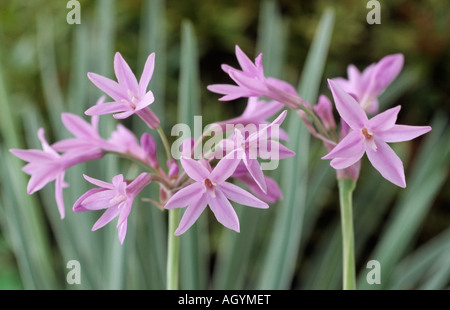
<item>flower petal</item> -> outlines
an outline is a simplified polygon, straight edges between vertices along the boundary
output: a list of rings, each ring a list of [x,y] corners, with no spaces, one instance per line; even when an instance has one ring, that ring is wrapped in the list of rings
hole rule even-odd
[[[91,127],[91,124],[86,121],[82,118],[77,115],[70,113],[62,113],[62,121],[68,131],[71,132],[74,136],[79,137],[97,137],[98,135],[95,130]]]
[[[55,198],[60,215],[60,216],[62,220],[65,216],[65,211],[63,195],[63,188],[65,184],[64,179],[64,174],[66,173],[62,172],[64,173],[59,174],[55,181]]]
[[[334,169],[338,170],[347,168],[351,166],[360,160],[364,154],[364,151],[356,156],[352,157],[346,157],[342,158],[342,157],[335,158],[331,160],[330,164]]]
[[[259,124],[266,119],[271,117],[282,109],[284,105],[279,102],[274,100],[268,101],[258,100],[258,97],[250,97],[248,101],[247,105],[243,113],[242,112],[242,117],[248,118],[247,122],[252,123]]]
[[[343,158],[349,158],[354,157],[358,154],[363,154],[365,149],[363,141],[363,137],[361,132],[352,131],[346,135],[328,154],[322,157],[322,159]]]
[[[136,110],[138,111],[143,109],[154,102],[154,96],[152,91],[148,91],[141,99],[136,106]]]
[[[152,179],[150,174],[143,172],[137,177],[127,186],[126,191],[127,195],[131,196],[135,196],[139,194],[151,181]]]
[[[122,222],[121,225],[118,226],[118,237],[121,244],[123,244],[124,240],[126,236],[127,230],[127,222],[126,220]]]
[[[388,130],[394,126],[397,119],[398,114],[401,108],[401,106],[399,105],[395,107],[378,114],[370,119],[367,125],[371,130],[375,132]]]
[[[247,171],[247,173],[236,176],[232,176],[245,184],[246,184],[251,193],[252,193],[258,198],[268,203],[274,203],[278,200],[282,198],[282,192],[279,186],[275,180],[269,177],[265,176],[265,180],[268,189],[266,194],[264,193],[249,174]]]
[[[132,205],[134,200],[133,198],[129,198],[124,204],[119,207],[120,210],[118,222],[116,227],[118,228],[123,225],[123,223],[127,222],[127,219],[131,211]]]
[[[114,189],[114,186],[110,183],[105,182],[88,176],[84,174],[83,175],[83,176],[86,180],[92,184],[93,184],[99,187],[107,189]]]
[[[238,150],[234,150],[220,160],[215,167],[211,173],[209,177],[215,183],[219,184],[223,182],[231,176],[236,169],[238,165],[241,160],[241,152]]]
[[[138,95],[139,91],[138,83],[134,74],[129,66],[122,56],[118,51],[114,58],[114,66],[115,74],[120,85],[127,91],[131,91],[134,95]]]
[[[120,209],[116,206],[117,207],[112,207],[108,208],[96,222],[93,226],[92,229],[92,231],[94,231],[104,226],[114,219],[116,217],[119,215]]]
[[[287,147],[275,140],[270,140],[265,143],[260,144],[259,147],[259,157],[265,159],[277,160],[282,159],[288,158],[296,155],[296,153],[289,149]]]
[[[85,114],[90,116],[101,115],[126,111],[130,110],[129,109],[129,105],[125,103],[119,102],[108,102],[110,103],[106,103],[95,105],[91,107],[85,111]]]
[[[215,198],[208,194],[205,195],[208,203],[218,222],[228,228],[239,232],[239,222],[238,217],[236,213],[231,204],[220,189],[216,187],[215,194]]]
[[[218,99],[221,101],[230,101],[243,97],[251,96],[251,92],[245,89],[243,89],[239,86],[227,84],[212,84],[214,85],[209,85],[208,84],[207,89],[212,92],[225,95],[222,97]]]
[[[112,190],[109,190],[102,188],[99,189],[95,188],[97,190],[92,189],[88,191],[89,195],[83,196],[83,200],[80,196],[79,202],[76,202],[76,205],[78,205],[77,209],[87,210],[91,211],[95,210],[99,210],[109,208],[118,205],[120,203],[111,203],[111,200],[116,197],[116,192]]]
[[[94,194],[99,193],[97,192],[108,191],[103,188],[94,188],[89,190],[80,197],[77,200],[74,204],[72,209],[73,209],[74,212],[82,212],[91,211],[88,209],[84,207],[83,203],[86,199]]]
[[[185,157],[181,157],[180,160],[182,166],[187,175],[192,179],[198,182],[202,182],[207,178],[209,177],[210,173],[204,166],[195,160],[190,158]]]
[[[55,163],[55,165],[44,165],[33,171],[27,186],[27,193],[32,194],[37,191],[41,189],[50,182],[56,179],[63,170],[59,164]]]
[[[129,107],[128,107],[126,111],[120,112],[113,115],[114,118],[117,119],[125,119],[136,113],[136,110]]]
[[[406,183],[405,179],[404,170],[402,162],[389,145],[384,142],[380,140],[376,140],[377,149],[376,151],[371,148],[367,148],[366,151],[368,158],[374,167],[376,169],[377,169],[384,178],[396,185],[403,188],[406,187]]]
[[[220,190],[224,193],[227,198],[233,201],[242,205],[259,208],[265,209],[270,207],[266,203],[262,201],[243,189],[238,186],[228,182],[225,182],[219,185]]]
[[[192,201],[185,211],[179,224],[179,225],[175,231],[174,235],[180,235],[187,231],[196,221],[205,209],[207,205],[206,195],[197,195]]]
[[[35,162],[50,161],[55,160],[55,156],[52,154],[45,152],[41,150],[33,149],[26,149],[28,150],[20,149],[10,149],[9,151],[14,155],[19,158],[25,161],[30,162]]]
[[[245,155],[244,159],[244,163],[246,166],[250,174],[261,189],[265,194],[267,191],[267,187],[262,169],[257,160],[255,159],[247,158]]]
[[[175,193],[166,203],[164,207],[166,209],[183,208],[190,204],[199,194],[203,194],[203,190],[204,188],[202,184],[198,182],[196,182],[185,187]]]
[[[243,71],[248,73],[251,75],[256,76],[259,74],[255,65],[249,58],[240,48],[237,44],[235,47],[235,51],[237,59]]]
[[[107,94],[116,101],[119,102],[124,99],[127,100],[128,98],[126,91],[124,92],[121,86],[117,82],[105,77],[95,73],[90,73],[86,74],[91,81],[91,82],[104,92]]]
[[[151,53],[148,57],[145,64],[139,83],[139,87],[140,91],[141,94],[145,94],[149,83],[152,77],[154,71],[155,61],[155,53]]]
[[[158,117],[150,108],[146,107],[145,107],[140,110],[138,110],[136,114],[152,129],[156,129],[159,127],[160,123],[160,121]]]
[[[398,75],[402,69],[404,61],[404,56],[401,54],[394,54],[386,56],[377,63],[373,73],[374,75],[374,80],[377,88],[372,90],[379,93],[385,89]]]
[[[408,141],[413,139],[428,132],[432,129],[430,126],[416,126],[400,125],[396,125],[389,129],[377,134],[382,140],[389,143],[392,142],[399,142]]]
[[[355,130],[363,128],[368,119],[366,114],[360,105],[352,96],[347,93],[333,81],[329,79],[329,85],[332,92],[336,107],[339,114],[347,123],[351,128]]]

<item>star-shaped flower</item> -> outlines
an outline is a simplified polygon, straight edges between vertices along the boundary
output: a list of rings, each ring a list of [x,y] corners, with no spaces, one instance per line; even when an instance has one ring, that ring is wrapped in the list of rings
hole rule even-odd
[[[287,82],[271,77],[265,77],[262,62],[262,53],[257,56],[254,64],[236,44],[236,56],[241,69],[236,69],[228,65],[222,65],[222,69],[230,76],[237,85],[221,84],[210,85],[207,87],[210,91],[224,95],[218,100],[228,101],[243,97],[264,97],[275,100],[286,105],[294,109],[300,108],[304,101],[297,93],[294,87]]]
[[[353,65],[348,66],[347,71],[348,79],[340,78],[335,78],[334,81],[348,93],[355,97],[365,111],[372,114],[377,113],[378,109],[378,97],[397,76],[400,72],[403,66],[404,58],[402,54],[393,54],[384,57],[380,61],[369,66],[361,72]]]
[[[104,226],[118,216],[119,217],[117,225],[119,241],[123,244],[127,230],[127,219],[131,209],[134,200],[141,190],[151,182],[151,176],[147,173],[141,173],[137,178],[130,182],[125,181],[122,174],[113,177],[112,183],[109,183],[89,177],[84,174],[84,178],[89,182],[99,187],[89,190],[76,201],[73,207],[73,212],[83,212],[104,209],[106,210],[93,226],[92,230],[94,231]]]
[[[369,119],[364,110],[357,101],[334,82],[332,80],[328,80],[335,102],[336,108],[341,117],[349,126],[352,130],[322,159],[332,159],[331,166],[336,169],[344,169],[356,163],[366,153],[370,162],[380,173],[385,178],[391,182],[401,187],[406,187],[403,163],[387,143],[406,141],[413,139],[430,131],[431,126],[416,126],[396,125],[397,116],[400,110],[400,106],[395,107],[385,111]]]
[[[185,173],[196,182],[189,185],[175,193],[165,205],[164,209],[182,208],[187,206],[179,225],[175,232],[175,236],[182,234],[193,225],[200,215],[208,205],[219,222],[226,227],[239,232],[239,221],[236,213],[229,201],[230,200],[243,205],[259,208],[268,208],[268,204],[260,200],[240,187],[226,181],[235,171],[240,161],[238,154],[235,150],[220,160],[212,171],[208,165],[190,158],[182,157],[180,160]]]
[[[136,113],[139,116],[148,124],[150,128],[155,129],[159,126],[159,118],[147,107],[154,102],[154,96],[151,90],[147,92],[147,88],[153,74],[154,69],[155,53],[150,54],[145,64],[139,83],[128,65],[119,52],[116,52],[114,60],[114,66],[115,74],[117,78],[117,82],[95,73],[88,73],[88,78],[100,89],[110,96],[115,101],[94,106],[86,110],[85,114],[90,115],[99,115],[115,113],[113,116],[117,119],[124,119]]]

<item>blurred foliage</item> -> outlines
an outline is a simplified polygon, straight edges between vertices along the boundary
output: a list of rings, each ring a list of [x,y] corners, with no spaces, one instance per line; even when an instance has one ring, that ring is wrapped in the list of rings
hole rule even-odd
[[[289,42],[286,52],[286,60],[282,78],[296,85],[321,14],[326,7],[334,8],[336,21],[325,71],[324,77],[345,76],[348,64],[352,63],[361,69],[389,54],[402,52],[405,57],[405,66],[418,77],[413,86],[401,95],[396,102],[404,107],[399,117],[401,123],[416,125],[427,125],[436,112],[450,117],[450,4],[447,0],[411,1],[401,0],[381,1],[381,25],[369,25],[366,21],[366,1],[356,0],[332,1],[328,0],[302,1],[279,0],[278,4],[287,23]],[[176,124],[176,108],[179,70],[180,26],[183,20],[190,20],[197,36],[200,65],[201,93],[204,125],[215,120],[230,118],[240,113],[244,107],[244,101],[228,102],[217,102],[218,95],[206,92],[206,84],[229,82],[228,77],[219,69],[222,63],[237,65],[233,48],[237,44],[249,55],[257,55],[258,21],[260,0],[243,1],[167,0],[166,23],[161,25],[167,33],[167,78],[166,85],[167,123]],[[11,99],[19,110],[26,106],[20,103],[34,102],[45,112],[36,45],[37,21],[42,16],[52,16],[56,48],[56,56],[59,82],[62,89],[67,89],[71,68],[70,63],[73,51],[72,35],[75,25],[67,25],[66,20],[67,9],[64,0],[43,0],[23,1],[1,0],[0,5],[0,59]],[[136,49],[139,41],[142,1],[138,0],[116,1],[115,31],[115,50],[120,50],[133,69],[137,67]],[[448,176],[443,189],[438,195],[418,239],[419,244],[447,228],[450,221],[450,186]],[[2,240],[0,244],[0,288],[21,288],[17,271],[14,266],[13,257]],[[81,0],[81,23],[95,23],[96,1]],[[329,95],[325,78],[322,83],[322,93]],[[319,225],[327,225],[326,215],[319,220]]]

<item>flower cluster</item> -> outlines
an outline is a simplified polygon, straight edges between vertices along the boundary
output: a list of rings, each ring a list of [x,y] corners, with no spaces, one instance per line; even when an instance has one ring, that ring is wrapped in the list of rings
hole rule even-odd
[[[387,180],[400,187],[406,187],[406,183],[402,161],[387,143],[407,141],[431,131],[431,126],[409,126],[396,124],[400,106],[395,107],[377,114],[379,108],[378,97],[398,75],[402,69],[404,60],[401,54],[388,55],[376,63],[371,65],[361,72],[353,65],[348,66],[348,79],[342,78],[327,79],[334,101],[335,107],[340,117],[340,128],[338,129],[334,118],[332,102],[324,95],[320,96],[317,104],[313,106],[308,103],[297,94],[292,86],[285,82],[264,76],[261,55],[256,58],[254,65],[236,45],[236,55],[242,71],[226,66],[222,67],[238,85],[212,85],[207,88],[217,93],[225,95],[220,100],[230,100],[235,98],[248,96],[263,97],[275,100],[296,111],[312,135],[322,141],[328,152],[322,159],[332,159],[330,165],[336,169],[338,179],[350,178],[354,180],[358,179],[361,163],[361,159],[365,153],[373,166]],[[367,113],[375,115],[369,119]]]
[[[219,142],[216,149],[204,150],[199,158],[193,158],[192,148],[204,142],[205,134],[197,142],[190,138],[183,141],[181,158],[177,159],[168,152],[165,166],[161,164],[157,156],[157,143],[149,133],[144,133],[139,139],[120,122],[107,140],[101,136],[97,128],[100,115],[112,114],[115,119],[125,119],[135,114],[147,124],[150,130],[157,130],[164,145],[168,141],[161,129],[159,119],[149,107],[155,100],[153,93],[147,88],[154,71],[155,53],[149,55],[139,82],[120,53],[116,53],[114,60],[114,69],[117,81],[94,73],[87,73],[90,81],[113,100],[107,102],[106,96],[102,96],[97,103],[84,112],[91,117],[90,123],[79,116],[69,113],[62,113],[62,122],[73,137],[49,145],[44,136],[44,129],[39,129],[38,136],[42,143],[42,150],[31,150],[11,149],[11,153],[29,163],[22,170],[31,176],[28,186],[28,193],[32,194],[55,180],[55,197],[61,218],[65,216],[63,188],[70,186],[64,181],[65,173],[70,167],[85,162],[99,159],[110,153],[137,162],[148,169],[133,179],[125,179],[123,174],[115,175],[110,183],[84,175],[85,179],[97,187],[86,192],[73,205],[73,212],[106,210],[91,229],[97,230],[118,217],[117,225],[119,241],[123,244],[126,234],[128,217],[135,199],[148,184],[158,184],[161,194],[158,201],[146,199],[162,209],[187,208],[175,233],[182,234],[193,225],[207,205],[221,224],[228,228],[239,232],[239,220],[229,200],[244,205],[259,208],[269,208],[268,203],[276,202],[282,195],[278,185],[272,178],[265,176],[257,158],[276,160],[296,155],[277,141],[278,135],[287,140],[287,134],[279,128],[286,116],[287,111],[281,112],[274,122],[270,123],[266,120],[281,111],[283,104],[275,101],[268,103],[251,98],[247,110],[239,118],[215,123],[216,127],[225,128],[229,125],[241,125]],[[250,192],[231,182],[233,180],[241,181]],[[166,150],[171,149],[165,145]]]
[[[175,234],[180,235],[190,228],[208,206],[220,224],[239,233],[239,219],[230,201],[243,205],[263,209],[282,198],[282,192],[275,180],[264,174],[263,160],[276,161],[296,155],[278,140],[289,140],[287,133],[280,128],[288,112],[285,107],[292,109],[298,114],[313,136],[322,140],[328,152],[322,159],[331,159],[331,166],[337,170],[338,178],[348,178],[357,179],[362,158],[364,154],[384,178],[401,187],[406,186],[402,162],[387,143],[410,140],[431,130],[430,126],[408,126],[395,124],[400,106],[388,110],[369,118],[366,113],[378,113],[378,96],[399,73],[403,65],[403,57],[399,55],[388,56],[360,73],[353,65],[348,68],[348,79],[338,78],[328,81],[340,120],[339,130],[333,115],[332,102],[324,95],[320,96],[317,104],[313,106],[305,101],[288,82],[265,76],[262,64],[262,53],[252,62],[237,45],[236,54],[241,71],[224,64],[222,68],[237,85],[209,85],[208,90],[224,95],[219,100],[232,100],[243,97],[248,98],[248,104],[242,115],[229,120],[219,121],[213,124],[226,134],[214,148],[204,150],[199,158],[194,158],[193,148],[203,144],[206,137],[205,133],[197,140],[190,138],[183,141],[180,159],[173,156],[157,116],[149,107],[155,100],[153,93],[147,88],[154,72],[155,54],[149,55],[139,81],[119,52],[114,57],[114,69],[117,81],[92,73],[87,73],[90,81],[112,99],[108,103],[104,95],[84,113],[92,118],[90,123],[79,116],[68,113],[62,114],[62,121],[66,128],[73,136],[50,145],[44,137],[44,128],[37,131],[43,150],[30,150],[12,149],[11,153],[29,163],[22,170],[31,176],[27,191],[31,194],[41,189],[50,182],[55,181],[55,197],[61,218],[65,215],[63,188],[69,186],[64,180],[65,173],[70,167],[88,161],[97,160],[109,153],[137,162],[148,169],[133,179],[127,179],[121,174],[115,175],[110,183],[84,175],[85,179],[97,187],[87,191],[73,205],[73,212],[106,210],[91,229],[96,230],[118,217],[117,227],[119,239],[122,244],[126,235],[128,218],[134,201],[144,188],[152,184],[161,187],[159,201],[146,199],[162,209],[186,208]],[[125,119],[135,114],[147,124],[150,130],[156,130],[166,150],[167,157],[163,166],[157,156],[157,143],[149,133],[145,133],[138,139],[132,132],[120,123],[107,140],[98,133],[99,115],[112,114],[115,119]]]

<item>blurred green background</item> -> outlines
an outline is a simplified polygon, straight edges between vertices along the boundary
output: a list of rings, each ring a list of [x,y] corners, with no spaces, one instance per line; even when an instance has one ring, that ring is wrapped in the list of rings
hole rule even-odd
[[[279,63],[271,72],[296,86],[301,75],[305,60],[322,14],[327,7],[334,10],[334,26],[323,76],[320,83],[320,93],[331,95],[326,87],[326,78],[346,76],[346,68],[351,62],[361,69],[389,54],[404,53],[405,69],[382,100],[384,106],[402,104],[398,122],[413,125],[437,124],[439,134],[427,143],[423,137],[395,148],[405,163],[407,183],[416,175],[417,188],[432,188],[427,192],[415,192],[426,200],[420,215],[411,220],[414,228],[397,257],[393,253],[394,265],[403,270],[417,270],[407,288],[425,288],[439,280],[439,289],[450,286],[448,267],[442,280],[433,278],[441,266],[450,266],[449,238],[432,247],[435,238],[449,235],[450,217],[449,149],[450,85],[450,4],[446,1],[381,1],[381,25],[368,25],[366,1],[357,0],[335,1],[318,0],[314,1],[150,1],[139,0],[121,1],[81,1],[81,25],[69,25],[66,21],[67,10],[65,0],[2,0],[0,4],[0,97],[3,116],[0,136],[3,156],[11,156],[6,149],[14,147],[39,147],[33,129],[44,126],[50,143],[63,135],[58,126],[60,112],[69,111],[80,114],[94,102],[98,94],[85,75],[90,71],[112,76],[112,61],[115,50],[120,52],[138,75],[147,54],[156,50],[156,70],[153,82],[160,109],[164,109],[162,124],[167,132],[177,121],[182,59],[183,25],[189,20],[195,39],[200,84],[198,90],[204,124],[234,117],[244,109],[245,101],[217,102],[218,95],[205,90],[208,84],[231,82],[219,66],[223,63],[237,66],[233,48],[237,44],[249,55],[256,56],[262,49],[264,28],[261,24],[262,17],[272,10],[282,19],[279,24],[285,45],[280,50]],[[27,245],[19,246],[21,233],[17,226],[28,225],[22,218],[37,217],[32,221],[44,238],[45,249],[34,249],[38,255],[65,256],[84,246],[65,251],[58,240],[58,227],[71,220],[76,227],[78,216],[69,217],[59,224],[51,194],[45,200],[39,193],[25,199],[26,188],[20,191],[14,186],[21,182],[10,178],[11,174],[23,174],[20,170],[6,171],[12,167],[3,167],[0,194],[0,289],[40,288],[39,281],[26,279],[32,265],[22,262]],[[304,219],[308,232],[303,234],[293,275],[282,288],[336,288],[340,282],[325,279],[330,273],[311,274],[311,269],[325,268],[339,259],[325,258],[328,253],[325,249],[338,219],[337,194],[332,172],[328,171],[322,189],[311,208],[321,208],[314,211],[305,211]],[[361,208],[357,202],[379,208],[378,213],[364,213],[369,227],[359,253],[358,268],[362,269],[383,236],[389,236],[390,232],[381,233],[393,221],[401,221],[403,212],[414,213],[414,209],[398,212],[394,205],[421,200],[409,196],[374,173],[366,161],[361,172],[361,198],[355,197],[355,208]],[[55,279],[48,288],[64,286],[64,262],[54,262],[41,268],[44,276],[49,268]],[[122,271],[119,288],[161,288],[145,280],[127,279],[131,266]],[[220,259],[219,231],[209,227],[213,232],[207,257],[211,270]],[[236,288],[253,287],[260,261],[247,269],[249,276],[241,279]],[[310,156],[318,158],[325,153],[318,142],[311,141]],[[28,199],[35,201],[13,217],[10,210]],[[446,255],[422,256],[421,248],[425,252],[438,249]],[[312,158],[311,175],[324,170]],[[86,221],[84,236],[91,239],[90,226],[93,222]],[[13,123],[9,125],[5,106],[9,107]],[[66,213],[70,213],[70,195],[66,196]],[[439,173],[435,180],[427,178],[427,173]],[[113,228],[105,232],[113,237],[117,236]],[[91,280],[90,288],[103,288],[95,285],[96,280]],[[400,288],[405,278],[400,278],[395,284]],[[148,274],[162,273],[149,267]],[[141,253],[135,259],[140,262],[145,255]],[[109,249],[117,255],[118,251],[114,245]],[[251,260],[256,251],[248,254],[247,261]],[[106,250],[96,258],[110,255]],[[24,166],[19,160],[13,168]],[[426,145],[429,153],[420,153]],[[28,212],[30,206],[41,209]],[[11,137],[12,125],[17,136]],[[407,261],[417,262],[412,268]],[[330,277],[339,279],[338,272]],[[125,253],[120,262],[128,259]],[[239,247],[239,241],[230,242]],[[138,245],[132,250],[141,251]],[[423,161],[423,173],[419,167]]]

